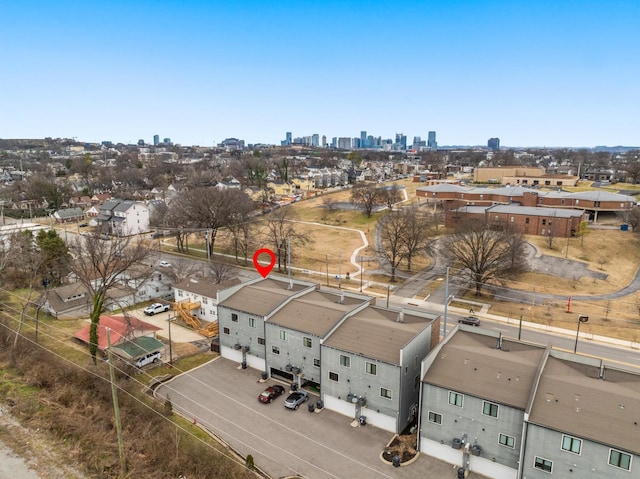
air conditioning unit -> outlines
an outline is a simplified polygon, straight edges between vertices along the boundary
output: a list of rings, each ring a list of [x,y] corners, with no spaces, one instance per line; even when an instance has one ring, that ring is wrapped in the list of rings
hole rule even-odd
[[[460,450],[462,446],[462,440],[459,438],[453,438],[452,441],[452,448]]]
[[[250,347],[248,346],[243,346],[242,349],[242,351],[246,353],[250,351]]]
[[[367,403],[367,402],[366,398],[362,397],[358,399],[358,405],[362,407],[364,407]]]
[[[482,452],[481,446],[474,444],[471,448],[471,454],[475,456],[480,456]]]
[[[299,374],[300,372],[300,368],[298,367],[293,367],[293,373],[295,374]]]
[[[347,402],[354,402],[355,395],[351,393],[348,393],[347,396]]]
[[[241,349],[241,345],[238,343],[237,342],[234,346],[235,351],[236,350],[240,350]]]
[[[291,364],[287,364],[285,367],[285,369],[287,372],[291,372],[293,370],[293,366]]]

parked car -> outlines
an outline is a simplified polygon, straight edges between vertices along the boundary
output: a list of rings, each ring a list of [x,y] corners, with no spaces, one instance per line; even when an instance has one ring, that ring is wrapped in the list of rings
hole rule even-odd
[[[162,260],[164,261],[160,261],[159,264],[160,267],[170,267],[171,265],[168,261]]]
[[[271,403],[275,399],[284,393],[285,389],[279,385],[275,385],[268,387],[258,396],[258,400],[263,403]]]
[[[158,362],[161,358],[161,353],[158,351],[146,354],[135,361],[135,367],[141,368],[149,364]]]
[[[170,307],[168,304],[156,303],[154,303],[149,306],[143,311],[145,315],[151,316],[155,314],[164,312],[169,311]]]
[[[458,323],[463,324],[478,326],[480,325],[480,319],[474,316],[465,316],[467,317],[463,317],[458,320]]]
[[[309,399],[307,391],[301,390],[300,391],[296,391],[292,393],[288,396],[284,402],[284,406],[287,408],[297,410],[301,404],[305,402]]]
[[[88,223],[83,223],[79,224],[80,229],[81,228],[84,228],[89,226]]]
[[[152,240],[153,239],[155,239],[159,238],[164,237],[164,233],[162,232],[156,232],[151,235]]]

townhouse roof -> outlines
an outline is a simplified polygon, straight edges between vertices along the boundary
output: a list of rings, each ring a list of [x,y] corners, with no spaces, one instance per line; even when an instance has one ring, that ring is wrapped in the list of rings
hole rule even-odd
[[[84,215],[84,210],[83,212],[82,208],[76,207],[72,207],[74,208],[59,209],[61,210],[56,211],[55,215],[59,218],[63,219],[79,217]]]
[[[502,347],[498,350],[499,338],[497,334],[484,334],[477,332],[470,332],[460,328],[448,338],[434,354],[433,362],[423,377],[423,382],[519,409],[526,410],[533,385],[536,380],[539,368],[545,353],[544,347],[527,343],[502,339]]]
[[[271,278],[267,278],[255,283],[245,285],[225,300],[218,305],[262,317],[267,316],[287,299],[293,296],[309,286],[305,284],[301,284],[297,282],[279,281]]]
[[[270,318],[268,322],[284,327],[323,338],[348,312],[373,299],[362,296],[358,297],[349,296],[334,292],[315,290],[292,300]]]
[[[323,344],[327,346],[396,365],[400,365],[401,350],[419,333],[435,320],[439,315],[424,313],[419,313],[406,310],[402,312],[373,306],[369,306],[350,316],[332,333]]]
[[[235,278],[217,284],[212,277],[206,277],[204,278],[186,278],[174,285],[174,289],[178,289],[210,298],[216,298],[218,292],[241,283],[241,279]]]
[[[581,438],[609,445],[640,455],[640,444],[637,439],[640,426],[640,374],[609,368],[593,364],[585,364],[556,357],[552,352],[544,367],[530,413],[529,422],[560,431]]]

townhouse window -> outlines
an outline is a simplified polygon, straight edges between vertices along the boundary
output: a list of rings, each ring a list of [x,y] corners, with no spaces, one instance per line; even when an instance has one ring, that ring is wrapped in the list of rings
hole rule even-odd
[[[265,345],[265,339],[261,337],[258,337],[257,340],[258,344],[261,345]]]
[[[496,404],[485,401],[483,401],[483,414],[489,416],[496,418],[498,417],[498,405]]]
[[[238,322],[238,315],[236,313],[232,313],[231,316],[232,323],[233,322]]]
[[[546,219],[542,219],[542,225],[546,225],[547,224],[547,220]]]
[[[565,205],[565,199],[561,199],[561,205]]]
[[[450,391],[448,401],[450,405],[453,405],[458,407],[462,407],[463,405],[463,400],[464,396],[461,394]]]
[[[514,222],[514,218],[512,215],[510,218],[511,223],[512,222]]]
[[[303,346],[309,348],[313,347],[312,346],[312,339],[308,337],[303,337]]]
[[[418,356],[414,356],[414,369],[418,367],[419,362],[418,360]]]
[[[511,436],[504,434],[500,433],[499,436],[499,444],[503,446],[511,448],[515,448],[515,438]]]
[[[341,366],[348,367],[350,367],[350,356],[340,355],[339,361]]]
[[[614,449],[610,449],[609,458],[608,464],[628,471],[630,470],[631,462],[631,455],[622,452]]]
[[[256,326],[256,319],[254,318],[250,318],[248,319],[249,325],[250,327],[255,328]]]
[[[375,363],[365,362],[365,370],[367,374],[376,375],[377,375],[377,366]]]
[[[388,389],[381,387],[380,390],[380,396],[387,399],[392,399],[392,391]]]
[[[279,334],[280,340],[287,341],[288,341],[288,332],[285,330],[280,330]]]
[[[561,181],[557,181],[556,185],[558,186],[562,186],[563,182]]]
[[[333,372],[329,371],[328,376],[331,381],[339,382],[339,377],[338,373]]]
[[[571,436],[563,435],[561,447],[563,451],[572,452],[570,453],[580,454],[581,450],[582,440]]]
[[[280,354],[280,350],[279,347],[275,346],[272,346],[272,353],[278,355]]]
[[[534,468],[541,470],[545,472],[552,473],[553,462],[543,458],[536,456],[535,455],[534,464]]]
[[[442,423],[442,415],[431,411],[429,411],[428,414],[428,421],[433,423],[436,424],[441,425]]]
[[[314,367],[318,367],[319,369],[320,365],[320,359],[315,358],[314,357],[313,362]]]
[[[529,218],[525,218],[525,224],[529,224],[530,220]]]
[[[230,333],[230,331],[228,327],[224,327],[223,329],[223,333],[227,335],[231,334]]]
[[[183,297],[183,292],[182,290],[178,290],[178,297]]]
[[[414,390],[417,390],[419,388],[420,382],[420,376],[418,375],[417,374],[414,378]]]

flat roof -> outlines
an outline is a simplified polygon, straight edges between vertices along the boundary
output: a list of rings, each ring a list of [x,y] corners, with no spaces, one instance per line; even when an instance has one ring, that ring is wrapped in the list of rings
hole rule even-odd
[[[600,367],[556,358],[552,353],[546,362],[532,406],[529,418],[529,422],[585,439],[616,447],[640,455],[640,443],[638,439],[640,431],[640,374],[613,369],[604,368],[604,379],[599,379]]]
[[[420,332],[438,318],[437,314],[413,312],[405,309],[399,323],[400,311],[390,310],[373,306],[369,306],[347,318],[329,337],[323,344],[327,346],[396,365],[400,365],[400,350]]]
[[[513,407],[524,411],[527,407],[531,391],[542,359],[545,354],[545,347],[521,342],[503,339],[501,349],[497,349],[499,339],[495,335],[483,334],[458,329],[442,346],[432,364],[423,377],[423,382]]]
[[[268,278],[261,281],[243,286],[239,290],[218,305],[258,316],[266,316],[279,306],[288,298],[309,287],[308,285],[294,282],[290,285],[289,281],[280,281]]]
[[[315,290],[292,300],[269,319],[269,323],[271,323],[320,337],[324,337],[346,314],[364,303],[373,299],[362,296],[358,298],[333,292]],[[344,300],[340,302],[341,296]]]

